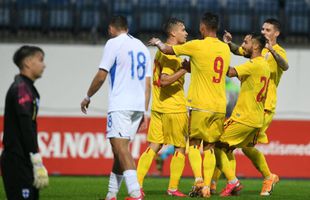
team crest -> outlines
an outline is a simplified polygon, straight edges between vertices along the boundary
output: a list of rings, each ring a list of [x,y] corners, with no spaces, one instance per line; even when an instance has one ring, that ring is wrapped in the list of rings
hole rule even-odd
[[[22,189],[22,195],[24,199],[28,199],[30,195],[30,190],[28,189]]]

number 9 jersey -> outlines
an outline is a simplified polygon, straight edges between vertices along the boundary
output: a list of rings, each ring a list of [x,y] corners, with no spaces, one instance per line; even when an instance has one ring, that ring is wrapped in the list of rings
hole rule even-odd
[[[150,53],[146,46],[141,41],[126,33],[122,33],[116,37],[108,40],[104,48],[103,54],[99,68],[108,72],[109,74],[109,105],[108,112],[124,110],[139,111],[145,111],[145,77],[151,77],[151,64]]]
[[[193,108],[215,112],[220,113],[226,113],[226,104],[225,81],[226,73],[228,69],[231,57],[230,50],[227,44],[221,41],[217,38],[207,37],[202,40],[193,40],[185,43],[185,44],[173,46],[173,49],[176,55],[186,55],[190,57],[191,71],[191,77],[188,95],[188,104]]]

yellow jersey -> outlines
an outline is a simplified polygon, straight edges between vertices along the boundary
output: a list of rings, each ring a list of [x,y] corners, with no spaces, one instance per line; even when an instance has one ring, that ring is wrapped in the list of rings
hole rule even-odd
[[[155,56],[153,68],[153,73],[152,96],[152,110],[163,113],[178,113],[187,111],[186,106],[186,101],[183,88],[184,84],[184,76],[180,78],[176,81],[170,85],[163,87],[160,86],[160,78],[161,74],[166,74],[171,75],[178,71],[181,66],[182,59],[173,55],[166,55],[159,51],[157,51]]]
[[[265,103],[265,109],[270,111],[275,112],[277,100],[277,88],[284,70],[279,66],[271,53],[266,47],[262,51],[262,56],[264,56],[267,61],[269,65],[270,71],[270,81],[268,87],[267,93],[267,97]],[[286,62],[288,62],[286,54],[286,52],[280,45],[276,44],[272,47],[278,55],[279,54]],[[244,55],[244,51],[240,46],[238,50],[240,54]]]
[[[238,122],[252,127],[259,128],[263,126],[264,118],[264,106],[267,90],[270,74],[269,66],[266,60],[261,56],[259,56],[240,65],[235,67],[238,74],[238,77],[241,82],[241,87],[238,99],[235,107],[231,116],[232,119]]]
[[[214,112],[222,113],[226,113],[226,103],[225,82],[226,72],[227,72],[231,57],[230,50],[227,44],[221,41],[217,38],[207,37],[202,40],[193,40],[185,43],[181,45],[176,45],[172,47],[176,55],[186,55],[190,57],[191,71],[191,76],[189,90],[187,99],[188,101],[188,105],[194,108],[206,110]]]

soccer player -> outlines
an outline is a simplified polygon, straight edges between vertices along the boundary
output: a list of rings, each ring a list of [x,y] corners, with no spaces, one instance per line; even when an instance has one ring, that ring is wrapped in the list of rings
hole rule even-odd
[[[47,171],[43,164],[38,145],[37,122],[36,120],[39,107],[39,102],[40,96],[33,83],[41,77],[45,68],[44,57],[44,51],[40,48],[36,46],[30,46],[26,45],[19,48],[15,53],[13,57],[13,61],[18,68],[20,73],[16,75],[14,80],[7,93],[5,102],[4,123],[4,130],[3,141],[4,149],[1,156],[1,163],[2,177],[6,195],[8,200],[19,200],[24,199],[35,200],[39,199],[39,189],[48,186],[48,176]]]
[[[257,142],[260,143],[268,143],[268,138],[266,132],[275,114],[276,105],[277,99],[277,87],[279,84],[283,71],[287,71],[289,67],[287,59],[285,50],[277,43],[277,38],[280,34],[280,23],[278,20],[270,18],[265,20],[262,27],[261,32],[268,40],[266,47],[263,49],[262,54],[268,62],[271,72],[270,79],[267,92],[267,96],[265,104],[265,117],[264,124],[260,131]],[[247,157],[252,161],[253,165],[257,168],[264,178],[262,189],[260,195],[265,196],[270,196],[275,184],[279,181],[279,177],[275,174],[271,173],[267,163],[264,155],[259,150],[254,147],[243,147],[242,150]],[[224,41],[229,44],[231,50],[234,54],[239,55],[245,56],[242,48],[231,42],[232,38],[231,34],[227,32],[224,36]],[[215,190],[216,188],[216,179],[211,186]]]
[[[128,34],[128,27],[126,18],[122,16],[114,16],[109,23],[109,33],[112,38],[108,40],[105,46],[99,69],[92,82],[88,90],[87,95],[81,103],[81,111],[86,114],[87,109],[90,103],[90,98],[97,92],[104,82],[109,73],[109,103],[107,119],[107,136],[110,140],[114,157],[113,167],[110,176],[108,188],[107,200],[116,199],[123,177],[124,177],[129,196],[125,199],[132,200],[138,200],[143,199],[137,177],[137,174],[134,160],[129,150],[129,143],[134,137],[139,127],[143,125],[141,120],[145,120],[144,113],[148,108],[150,93],[150,86],[151,67],[150,54],[146,46],[139,40]]]
[[[231,196],[233,191],[235,192],[241,189],[242,187],[235,174],[235,170],[229,161],[228,154],[232,154],[233,148],[244,147],[255,142],[260,129],[263,125],[264,121],[264,106],[270,74],[270,72],[268,64],[261,53],[266,44],[266,38],[261,34],[257,34],[253,33],[246,36],[241,46],[246,56],[250,58],[250,60],[243,64],[234,67],[230,67],[227,73],[227,76],[232,77],[238,77],[241,82],[241,87],[239,96],[236,105],[230,118],[225,123],[223,136],[222,134],[215,150],[217,161],[217,165],[219,168],[225,175],[228,181],[227,185],[222,191],[220,195],[223,196]]]
[[[185,96],[183,87],[184,83],[184,74],[188,71],[182,67],[182,59],[173,55],[166,55],[157,50],[154,62],[153,73],[152,98],[152,108],[150,125],[147,138],[149,145],[145,152],[140,157],[137,169],[139,183],[142,188],[143,182],[155,156],[160,150],[163,144],[169,144],[175,146],[175,151],[170,164],[170,179],[167,194],[173,196],[185,197],[186,195],[178,190],[179,181],[182,175],[185,163],[185,150],[188,127],[188,121]],[[171,46],[185,43],[188,34],[185,29],[184,22],[175,18],[169,19],[164,28],[167,35],[167,39],[166,44]]]
[[[203,197],[210,197],[210,184],[212,175],[216,164],[214,152],[214,145],[218,140],[223,131],[223,124],[225,119],[226,105],[225,82],[225,73],[227,72],[231,57],[228,45],[218,39],[216,34],[219,24],[218,16],[212,13],[207,12],[202,17],[200,21],[200,32],[203,39],[190,41],[183,44],[170,46],[163,43],[158,38],[153,38],[148,42],[152,45],[156,45],[164,54],[186,55],[190,57],[191,74],[191,78],[188,96],[188,103],[192,109],[191,113],[189,141],[189,159],[195,178],[195,188],[202,189]],[[203,139],[204,158],[203,161],[200,153],[199,146]],[[202,177],[202,162],[203,164],[204,179]]]

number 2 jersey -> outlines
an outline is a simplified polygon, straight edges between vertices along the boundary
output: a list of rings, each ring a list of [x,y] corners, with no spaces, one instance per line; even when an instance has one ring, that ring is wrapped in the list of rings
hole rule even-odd
[[[226,72],[227,72],[231,57],[230,50],[227,44],[221,41],[217,38],[207,37],[202,40],[193,40],[185,43],[185,44],[173,46],[173,49],[176,55],[186,55],[190,57],[191,71],[191,76],[189,89],[188,96],[188,104],[193,108],[215,112],[222,113],[226,113],[226,99],[225,84]]]
[[[124,110],[139,111],[145,111],[145,77],[151,77],[151,64],[150,53],[146,46],[141,41],[126,33],[122,33],[116,37],[108,40],[105,46],[101,62],[99,68],[108,72],[109,74],[109,103],[108,112]]]
[[[264,118],[264,106],[269,79],[270,75],[270,71],[269,66],[266,60],[261,55],[244,63],[235,67],[238,74],[238,77],[241,82],[241,87],[238,99],[235,107],[231,116],[232,119],[243,124],[253,127],[259,128],[263,126]]]

